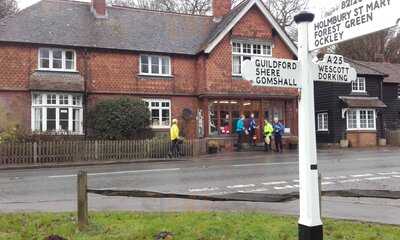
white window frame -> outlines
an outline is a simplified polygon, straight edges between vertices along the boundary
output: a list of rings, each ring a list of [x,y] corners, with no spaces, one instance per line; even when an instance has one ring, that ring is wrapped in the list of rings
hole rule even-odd
[[[352,90],[352,92],[357,93],[366,93],[366,78],[364,77],[357,77],[357,79],[356,80],[352,82],[351,86]],[[362,85],[360,84],[360,80],[362,80],[364,88],[360,90],[360,89]],[[357,87],[356,88],[356,89],[353,88]]]
[[[32,92],[31,117],[31,128],[32,132],[44,133],[48,132],[47,129],[47,110],[51,108],[56,110],[56,125],[55,130],[49,133],[57,133],[76,135],[83,135],[83,95],[81,94],[62,93],[46,92]],[[62,130],[60,122],[60,109],[68,109],[68,131]],[[73,131],[73,124],[75,120],[73,118],[73,110],[79,110],[79,116],[78,118],[80,123],[78,131]],[[36,128],[37,118],[36,120],[35,111],[37,109],[41,109],[41,131]],[[53,103],[47,104],[47,99],[48,95],[56,95],[56,102],[54,105]],[[68,96],[68,104],[60,104],[61,96]],[[74,105],[73,102],[74,97],[80,97],[79,103]],[[34,101],[37,95],[39,102]]]
[[[240,57],[240,64],[244,62],[244,58],[253,57],[272,57],[273,49],[273,44],[269,42],[254,42],[248,41],[234,40],[232,41],[231,42],[232,62],[232,76],[236,76],[240,77],[242,73],[235,73],[234,69],[234,58],[236,57]],[[254,51],[254,46],[256,45],[260,45],[261,49],[261,53],[259,54],[255,54]],[[250,53],[246,53],[243,51],[244,49],[243,45],[250,45]],[[235,53],[234,49],[234,45],[236,44],[240,44],[240,51]],[[264,45],[267,49],[265,54],[264,55],[263,50]],[[268,53],[268,46],[270,50]]]
[[[148,104],[148,108],[150,112],[150,121],[152,118],[152,110],[159,110],[159,117],[160,121],[158,125],[153,125],[151,122],[151,128],[156,129],[169,129],[171,125],[172,115],[172,111],[171,100],[167,99],[141,99],[144,101]],[[162,110],[169,110],[169,125],[163,125],[162,122]],[[150,103],[157,102],[159,103],[159,107],[152,107]],[[169,107],[162,107],[162,103],[168,103],[169,105]]]
[[[76,72],[77,70],[76,71],[77,60],[76,51],[71,49],[70,49],[50,48],[39,48],[38,51],[38,70],[46,71],[50,71],[69,72]],[[54,68],[53,65],[53,52],[56,51],[62,51],[62,67],[60,68]],[[49,52],[49,67],[44,69],[41,65],[41,58],[42,60],[41,54],[41,50],[48,50]],[[68,51],[73,52],[73,64],[72,69],[67,69],[66,66],[66,52],[70,52]]]
[[[329,116],[328,112],[322,112],[317,114],[317,131],[324,132],[330,131],[329,130]],[[322,124],[320,125],[320,120]]]
[[[364,130],[372,131],[376,131],[376,110],[374,109],[349,109],[346,114],[347,118],[346,116],[347,130],[350,131],[366,131]],[[349,112],[356,112],[356,120],[357,122],[356,127],[354,127],[350,128],[349,125],[349,116],[348,118]],[[363,128],[361,126],[361,111],[366,111],[367,113],[366,119],[367,123],[367,127]],[[369,127],[368,120],[368,112],[372,112],[371,111],[373,112],[373,119],[372,117],[373,123],[373,128]]]
[[[398,99],[400,99],[400,85],[399,83],[397,90]]]
[[[139,69],[140,75],[151,76],[161,76],[172,77],[172,60],[170,56],[160,55],[153,55],[141,54],[139,58]],[[152,73],[152,57],[158,57],[159,73]],[[163,74],[162,71],[162,59],[164,58],[168,59],[169,66],[168,67],[168,72],[167,74]],[[142,71],[142,57],[148,57],[148,69],[149,71],[147,73]]]

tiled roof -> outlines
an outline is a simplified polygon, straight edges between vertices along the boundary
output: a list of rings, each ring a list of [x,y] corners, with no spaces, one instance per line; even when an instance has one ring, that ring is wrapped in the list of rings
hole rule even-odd
[[[346,62],[348,62],[351,66],[352,67],[356,69],[358,75],[373,75],[384,76],[387,74],[378,70],[380,69],[376,69],[372,67],[361,63],[361,62],[353,60],[346,58]]]
[[[22,11],[16,15],[0,21],[0,41],[11,42],[34,43],[70,46],[90,47],[125,50],[193,55],[198,53],[209,38],[211,32],[217,25],[210,16],[202,16],[179,14],[119,7],[108,7],[108,19],[96,19],[90,10],[90,3],[86,3],[63,0],[42,0],[42,1]]]
[[[387,106],[380,100],[376,97],[354,97],[342,96],[338,98],[340,99],[350,108],[386,108]]]
[[[400,83],[400,64],[387,63],[383,62],[373,62],[357,61],[359,64],[373,68],[388,75],[388,76],[384,78],[384,82],[393,83]]]
[[[36,71],[30,76],[29,87],[30,90],[36,90],[57,91],[84,92],[84,78],[78,73],[56,72],[52,72]]]

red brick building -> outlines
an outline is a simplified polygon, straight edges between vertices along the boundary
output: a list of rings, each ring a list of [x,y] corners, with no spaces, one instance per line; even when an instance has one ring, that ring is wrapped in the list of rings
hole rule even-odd
[[[65,0],[43,0],[13,16],[0,21],[0,113],[19,125],[36,132],[66,132],[83,135],[86,131],[84,118],[87,109],[99,100],[124,96],[139,97],[149,103],[153,128],[162,131],[168,130],[172,118],[182,118],[184,111],[191,117],[185,124],[186,135],[192,137],[207,137],[230,138],[233,126],[241,113],[248,115],[254,112],[259,124],[266,118],[280,117],[292,135],[297,135],[297,90],[290,89],[254,87],[240,76],[240,64],[245,59],[258,56],[295,59],[297,49],[260,0],[247,0],[232,9],[230,0],[213,0],[213,16],[199,16],[144,10],[105,5],[105,0],[92,0],[92,4]]]

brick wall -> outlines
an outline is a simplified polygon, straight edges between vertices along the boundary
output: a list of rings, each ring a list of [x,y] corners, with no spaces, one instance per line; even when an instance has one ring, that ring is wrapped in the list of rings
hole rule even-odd
[[[29,130],[31,129],[31,96],[29,92],[25,92],[21,91],[21,92],[10,91],[4,92],[0,91],[0,132],[6,128],[18,126],[24,129]]]
[[[347,132],[347,138],[351,147],[372,147],[377,145],[377,136],[376,132]]]
[[[139,73],[139,54],[129,52],[95,51],[91,51],[89,63],[90,69],[89,84],[89,91],[93,92],[110,93],[152,93],[171,94],[175,93],[194,94],[195,88],[197,82],[196,75],[196,66],[197,62],[195,58],[182,56],[171,56],[172,72],[173,77],[155,77],[141,76]]]
[[[256,87],[252,87],[248,81],[235,79],[232,78],[232,54],[231,39],[238,38],[245,38],[272,41],[275,47],[272,49],[273,57],[278,58],[285,58],[292,59],[294,56],[281,38],[272,34],[272,27],[262,14],[257,8],[253,7],[239,22],[225,38],[220,42],[207,58],[206,67],[206,91],[211,92],[223,92],[262,93],[267,93],[271,95],[286,96],[297,96],[297,90],[293,89],[274,88]]]

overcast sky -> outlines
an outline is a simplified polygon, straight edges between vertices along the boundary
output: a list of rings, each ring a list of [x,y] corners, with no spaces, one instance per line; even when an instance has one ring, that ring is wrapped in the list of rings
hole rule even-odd
[[[325,9],[326,9],[327,6],[331,6],[332,4],[332,2],[338,2],[339,0],[330,1],[322,0],[310,0],[309,6],[310,10]],[[40,0],[17,0],[20,9],[26,8],[27,7],[39,1]],[[91,0],[79,0],[81,1],[85,1],[87,2]]]

